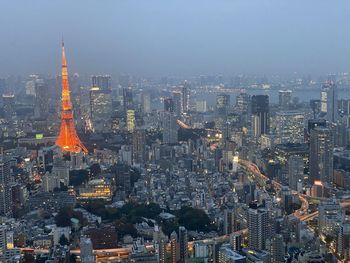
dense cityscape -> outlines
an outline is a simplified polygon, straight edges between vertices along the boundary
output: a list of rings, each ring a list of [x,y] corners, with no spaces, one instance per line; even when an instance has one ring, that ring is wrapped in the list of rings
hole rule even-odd
[[[318,0],[217,0],[73,0],[2,0],[0,4],[0,151],[0,263],[297,263],[350,262],[350,37],[349,30],[350,6],[347,0],[328,1]]]
[[[296,75],[288,79],[239,75],[229,78],[218,75],[194,77],[188,80],[166,77],[157,80],[121,75],[115,79],[108,75],[95,75],[85,78],[69,73],[64,47],[62,42],[62,72],[55,77],[35,75],[24,77],[9,77],[0,79],[1,99],[1,186],[0,205],[1,223],[0,234],[1,256],[3,262],[215,262],[333,262],[350,260],[350,222],[347,209],[350,205],[350,162],[349,133],[350,99],[337,94],[345,94],[350,85],[349,75],[344,73],[329,75],[316,79]],[[312,98],[294,96],[309,93]]]

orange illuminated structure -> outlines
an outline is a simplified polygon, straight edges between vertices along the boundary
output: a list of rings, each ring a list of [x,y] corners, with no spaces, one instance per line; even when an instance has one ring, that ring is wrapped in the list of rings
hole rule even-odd
[[[64,45],[62,42],[62,87],[61,110],[61,124],[59,134],[56,140],[56,145],[60,147],[63,151],[72,152],[76,153],[81,152],[87,153],[88,152],[86,148],[82,143],[79,138],[76,131],[74,122],[73,117],[73,109],[70,97],[70,92],[68,78],[67,63],[65,55]]]

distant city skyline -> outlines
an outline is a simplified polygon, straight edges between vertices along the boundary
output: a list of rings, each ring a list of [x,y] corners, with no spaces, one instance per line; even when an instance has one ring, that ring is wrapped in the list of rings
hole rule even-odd
[[[273,74],[289,75],[296,71],[314,75],[350,71],[350,38],[347,27],[350,22],[350,4],[344,0],[335,2],[319,0],[303,1],[254,0],[248,1],[238,0],[234,1],[224,0],[217,1],[201,0],[188,1],[184,0],[168,1],[160,0],[140,1],[132,0],[126,1],[98,0],[84,1],[46,1],[42,0],[30,1],[6,1],[1,2],[2,13],[0,20],[2,39],[0,46],[0,76],[38,73],[55,74],[59,73],[60,61],[59,47],[62,35],[66,43],[67,55],[70,59],[71,73],[90,74],[113,74],[128,73],[143,76],[157,77],[167,75],[184,76],[206,74],[237,74],[241,73],[266,75]]]

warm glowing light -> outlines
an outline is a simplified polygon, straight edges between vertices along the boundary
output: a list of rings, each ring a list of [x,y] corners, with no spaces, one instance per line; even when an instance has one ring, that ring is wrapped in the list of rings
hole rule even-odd
[[[65,151],[79,153],[77,152],[82,152],[86,153],[88,152],[86,148],[82,143],[79,138],[76,131],[74,122],[73,117],[73,110],[71,101],[70,96],[70,92],[68,78],[67,64],[65,54],[64,45],[62,44],[62,95],[61,102],[62,100],[61,107],[61,122],[60,131],[58,136],[56,140],[56,145]]]
[[[314,185],[319,186],[323,186],[323,183],[320,181],[316,181],[315,180]]]

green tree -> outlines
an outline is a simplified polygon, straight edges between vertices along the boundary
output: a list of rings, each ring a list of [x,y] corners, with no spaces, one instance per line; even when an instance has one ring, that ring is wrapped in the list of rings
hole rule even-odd
[[[69,244],[69,240],[66,238],[64,234],[62,234],[59,240],[59,244],[63,246],[68,246]]]
[[[75,187],[77,187],[84,183],[85,182],[87,182],[89,178],[89,174],[87,170],[71,170],[69,176],[69,185],[71,185]]]
[[[186,229],[196,231],[201,231],[206,232],[210,231],[214,229],[208,216],[203,210],[185,206],[176,212],[176,214],[178,218],[178,222],[179,224],[184,226]]]
[[[126,235],[130,235],[133,237],[137,237],[137,231],[133,224],[126,221],[125,217],[124,219],[116,220],[115,224],[115,228],[117,232],[118,236],[118,238],[121,238]]]

